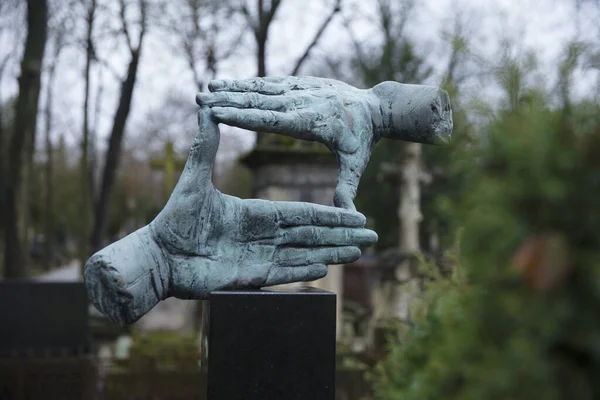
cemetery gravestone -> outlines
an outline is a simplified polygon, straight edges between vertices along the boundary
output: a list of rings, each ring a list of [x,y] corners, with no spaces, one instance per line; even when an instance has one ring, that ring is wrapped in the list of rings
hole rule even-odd
[[[90,345],[88,326],[88,302],[84,282],[65,283],[61,282],[44,283],[24,281],[2,281],[0,285],[0,320],[2,324],[0,330],[0,356],[5,357],[17,355],[33,354],[37,356],[48,354],[61,355],[74,355],[82,353],[89,353]]]
[[[88,300],[83,282],[56,282],[2,281],[0,287],[0,398],[59,399],[80,399],[90,390],[93,372],[88,324]]]

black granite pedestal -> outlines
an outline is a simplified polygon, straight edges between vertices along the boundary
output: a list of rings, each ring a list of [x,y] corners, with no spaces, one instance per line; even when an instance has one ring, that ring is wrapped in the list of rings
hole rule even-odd
[[[207,400],[290,400],[294,399],[311,400],[333,400],[335,395],[336,293],[306,287],[287,291],[270,290],[213,292],[204,308],[210,314],[204,319],[208,337]]]

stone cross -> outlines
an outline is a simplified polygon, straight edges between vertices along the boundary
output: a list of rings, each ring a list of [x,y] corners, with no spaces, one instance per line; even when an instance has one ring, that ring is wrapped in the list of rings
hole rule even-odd
[[[165,154],[163,159],[151,159],[150,164],[153,169],[161,169],[165,172],[163,176],[164,182],[164,198],[167,200],[175,185],[174,181],[176,171],[182,170],[185,164],[185,160],[176,159],[174,152],[174,147],[172,141],[167,141],[164,148]]]
[[[420,223],[422,219],[421,206],[421,185],[430,183],[432,178],[423,168],[421,153],[421,145],[417,143],[410,143],[406,146],[403,163],[399,164],[384,163],[381,167],[381,172],[385,179],[398,186],[400,195],[397,215],[400,228],[398,248],[408,257],[397,266],[394,275],[397,281],[381,283],[381,287],[385,287],[389,292],[381,291],[373,294],[380,301],[376,311],[376,318],[384,318],[393,317],[405,322],[410,319],[410,305],[420,288],[420,279],[415,275],[418,263],[417,256],[421,252],[420,239]]]

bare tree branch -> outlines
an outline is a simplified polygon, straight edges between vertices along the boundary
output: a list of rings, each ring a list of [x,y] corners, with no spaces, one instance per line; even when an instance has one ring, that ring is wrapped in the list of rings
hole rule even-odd
[[[331,12],[323,22],[320,27],[317,31],[311,43],[306,47],[305,51],[301,57],[300,57],[290,75],[296,75],[299,71],[303,64],[310,54],[311,50],[316,46],[324,32],[336,14],[340,12],[341,8],[341,0],[337,0]]]
[[[226,52],[220,54],[220,59],[226,59],[232,56],[235,51],[236,51],[237,47],[237,45],[242,41],[244,34],[245,36],[245,32],[242,30],[233,42],[235,44],[231,46],[225,51]]]
[[[120,97],[114,117],[105,160],[100,189],[94,212],[94,224],[91,235],[90,246],[92,251],[97,251],[103,244],[109,211],[110,202],[120,160],[122,143],[125,132],[125,128],[131,107],[132,98],[136,82],[143,40],[147,29],[147,8],[146,0],[139,0],[139,5],[141,14],[139,40],[136,47],[130,46],[131,58],[125,78],[122,82],[120,94]]]
[[[2,58],[4,59],[0,61],[0,81],[1,83],[4,73],[4,72],[14,54],[17,54],[18,49],[21,45],[22,44],[17,41],[13,44],[13,50],[7,53],[6,57]]]
[[[248,24],[255,35],[256,35],[259,29],[259,25],[258,21],[260,20],[260,15],[258,18],[254,19],[249,11],[247,3],[244,3],[241,7],[240,11],[245,17]]]
[[[117,80],[121,80],[121,76],[115,68],[106,60],[102,58],[97,58],[97,57],[94,59],[97,64],[103,67]]]
[[[271,5],[271,6],[265,17],[265,18],[264,22],[265,26],[269,26],[271,23],[277,10],[281,3],[281,0],[272,0]]]
[[[364,53],[360,43],[354,34],[350,26],[350,22],[348,19],[344,19],[344,25],[347,31],[354,48],[356,54],[356,58],[358,62],[361,69],[365,71],[368,67],[365,54]]]
[[[143,39],[147,30],[147,1],[145,0],[139,0],[139,4],[141,16],[140,26],[140,33],[138,39],[138,44],[135,50],[137,54],[138,51],[139,53],[140,47],[141,49]]]
[[[132,41],[128,30],[125,13],[126,11],[126,7],[125,0],[120,0],[120,14],[122,25],[122,30],[126,39],[129,50],[133,53],[134,50],[133,47]]]

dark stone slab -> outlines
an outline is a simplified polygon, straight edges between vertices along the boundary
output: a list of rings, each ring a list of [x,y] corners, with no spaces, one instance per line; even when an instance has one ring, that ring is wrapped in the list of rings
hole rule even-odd
[[[19,358],[15,359],[5,358],[0,358],[0,399],[13,400],[78,400],[99,398],[93,396],[96,382],[96,375],[95,366],[88,357],[56,357],[52,358]]]
[[[62,356],[79,354],[88,350],[90,345],[88,323],[88,300],[84,284],[77,282],[70,283],[56,282],[2,281],[0,287],[0,357],[25,355],[29,356],[52,355]]]
[[[205,308],[210,314],[204,320],[208,327],[208,355],[207,400],[273,400],[278,399],[333,400],[335,396],[336,297],[335,293],[309,288],[300,288],[289,291],[264,290],[248,291],[228,291],[212,292]]]

